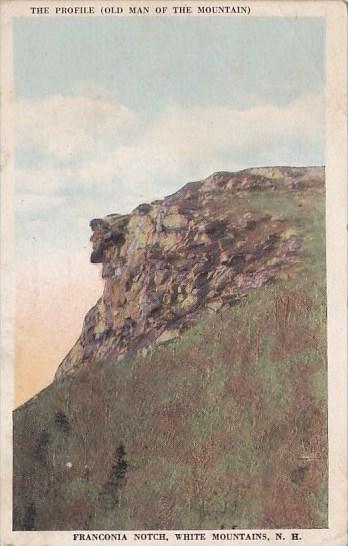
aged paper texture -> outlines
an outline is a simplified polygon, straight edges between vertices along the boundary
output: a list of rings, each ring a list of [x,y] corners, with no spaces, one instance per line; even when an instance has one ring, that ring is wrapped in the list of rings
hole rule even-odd
[[[24,1],[1,2],[1,546],[68,546],[86,541],[136,544],[265,543],[341,546],[347,545],[347,15],[345,2],[127,1]]]

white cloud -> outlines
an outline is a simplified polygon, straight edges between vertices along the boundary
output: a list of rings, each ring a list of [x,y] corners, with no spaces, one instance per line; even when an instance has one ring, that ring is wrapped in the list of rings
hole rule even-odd
[[[324,106],[321,96],[303,96],[286,106],[263,105],[244,110],[213,106],[198,106],[189,110],[178,106],[165,109],[155,121],[130,133],[129,128],[136,123],[137,116],[124,106],[120,105],[108,95],[98,92],[87,96],[79,95],[72,97],[50,97],[38,103],[23,101],[19,102],[18,115],[23,140],[31,141],[38,146],[45,146],[53,161],[34,170],[17,170],[18,193],[37,193],[45,201],[44,193],[63,197],[80,196],[79,206],[81,213],[102,215],[109,212],[125,212],[142,201],[160,197],[173,191],[188,181],[205,177],[217,170],[231,170],[261,163],[278,164],[315,164],[313,153],[320,157],[324,136]],[[82,154],[68,167],[56,166],[54,159],[65,159],[74,152]]]
[[[50,96],[41,101],[35,102],[24,99],[18,100],[16,107],[16,133],[18,137],[19,144],[24,144],[30,142],[37,146],[40,151],[47,152],[56,158],[64,161],[77,154],[85,155],[93,153],[93,149],[101,144],[105,145],[111,137],[124,130],[136,122],[136,115],[123,105],[117,103],[107,94],[99,94],[68,96]]]
[[[242,158],[246,153],[249,145],[258,144],[260,148],[267,142],[273,142],[281,138],[295,138],[300,141],[317,139],[323,129],[322,124],[322,102],[320,97],[305,96],[284,107],[269,105],[259,106],[246,110],[236,110],[224,107],[198,107],[190,111],[184,110],[178,108],[169,110],[163,114],[157,124],[150,129],[143,140],[142,147],[154,147],[154,152],[160,145],[160,150],[175,151],[178,156],[186,159],[220,155],[224,150],[233,149],[238,149]]]
[[[168,189],[173,190],[191,179],[198,179],[209,175],[212,171],[239,168],[253,162],[253,153],[256,164],[259,157],[265,158],[269,164],[276,164],[284,161],[288,164],[313,163],[313,158],[296,157],[298,150],[311,144],[319,148],[324,138],[323,104],[319,96],[306,96],[284,107],[266,105],[243,111],[217,107],[198,107],[192,110],[186,110],[178,107],[165,110],[154,124],[147,128],[137,140],[127,145],[116,147],[105,161],[93,161],[84,165],[80,173],[83,179],[91,177],[102,180],[114,179],[122,181],[130,191],[148,196],[159,196]]]

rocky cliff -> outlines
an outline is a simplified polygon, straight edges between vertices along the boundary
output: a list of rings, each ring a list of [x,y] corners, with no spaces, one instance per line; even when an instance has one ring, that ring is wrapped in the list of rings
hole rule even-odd
[[[328,526],[327,493],[327,404],[324,168],[252,168],[236,173],[219,172],[202,181],[191,183],[166,199],[138,207],[128,215],[113,215],[91,222],[93,250],[91,262],[101,263],[105,286],[103,296],[86,316],[80,338],[59,367],[53,383],[13,413],[13,530],[180,529],[219,529],[324,528]]]
[[[279,210],[273,215],[262,211],[262,206],[255,210],[255,199],[261,199],[271,192],[280,198],[284,193],[293,192],[299,208],[304,196],[323,191],[324,170],[320,168],[272,168],[247,169],[236,173],[218,172],[201,181],[189,183],[173,195],[152,203],[140,205],[129,215],[115,214],[91,221],[93,251],[90,258],[93,263],[102,263],[102,275],[105,280],[104,292],[101,298],[85,317],[81,336],[58,368],[56,379],[99,361],[120,360],[140,351],[144,354],[151,344],[165,342],[175,338],[193,322],[206,307],[216,310],[237,301],[251,290],[277,278],[284,277],[296,264],[301,253],[303,239],[299,229]]]

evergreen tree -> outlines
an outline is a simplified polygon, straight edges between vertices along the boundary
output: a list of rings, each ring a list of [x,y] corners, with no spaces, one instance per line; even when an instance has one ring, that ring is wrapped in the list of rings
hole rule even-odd
[[[57,411],[55,414],[54,419],[55,424],[57,428],[61,430],[65,433],[69,433],[71,428],[70,425],[69,421],[65,413],[61,411]]]
[[[107,509],[111,509],[121,505],[122,489],[126,485],[126,481],[128,466],[125,449],[122,443],[121,443],[115,452],[113,459],[109,477],[102,490],[101,495],[104,504]]]
[[[113,463],[111,469],[111,476],[118,484],[120,486],[124,485],[125,480],[128,467],[128,464],[125,457],[126,453],[125,454],[125,449],[122,443],[116,450]]]

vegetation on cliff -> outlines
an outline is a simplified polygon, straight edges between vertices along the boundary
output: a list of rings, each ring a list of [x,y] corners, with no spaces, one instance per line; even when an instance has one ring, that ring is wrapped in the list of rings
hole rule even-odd
[[[161,343],[149,343],[144,351],[130,352],[121,360],[113,357],[96,360],[67,373],[14,413],[14,529],[99,529],[318,528],[327,526],[326,327],[325,255],[325,214],[322,171],[308,170],[309,179],[315,178],[315,184],[247,192],[233,199],[224,191],[214,203],[237,216],[246,210],[255,218],[268,216],[271,226],[281,225],[284,236],[295,241],[288,261],[260,284],[241,291],[229,301],[206,301],[193,321],[176,336]],[[279,257],[266,252],[258,254],[256,274],[276,264]],[[248,270],[234,272],[232,286],[244,286]],[[243,233],[245,246],[251,246],[256,234],[251,226]]]

